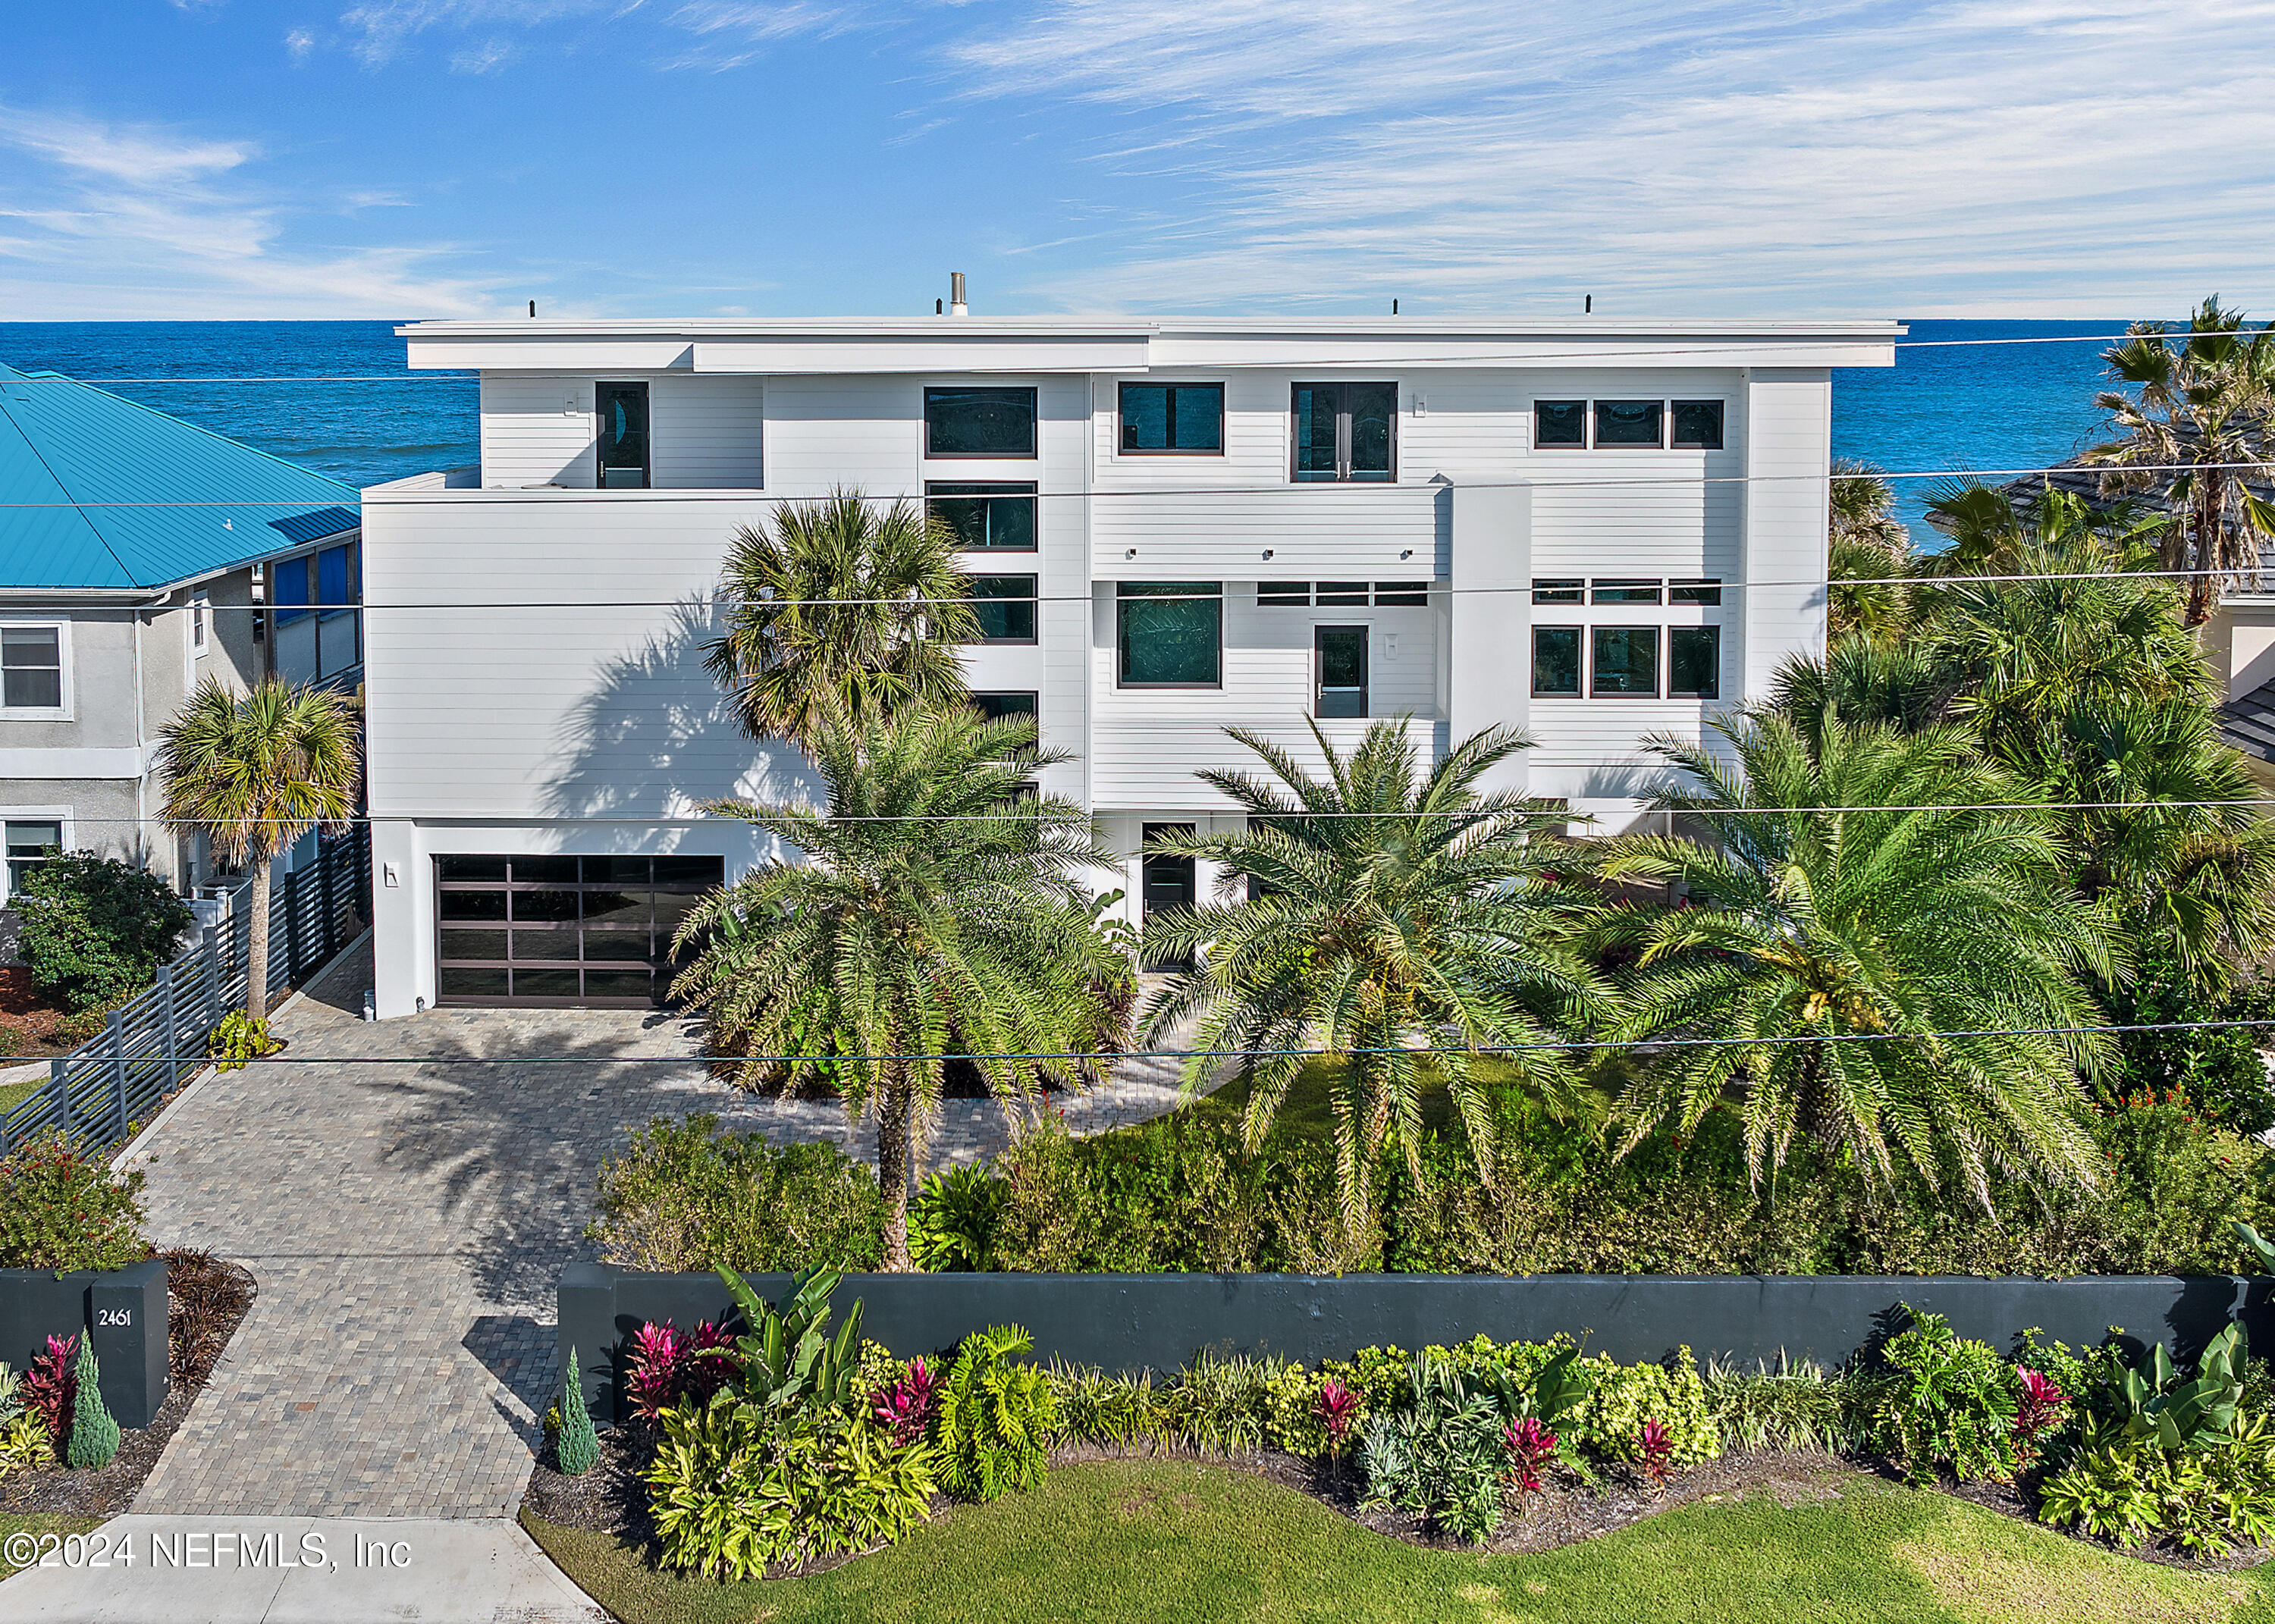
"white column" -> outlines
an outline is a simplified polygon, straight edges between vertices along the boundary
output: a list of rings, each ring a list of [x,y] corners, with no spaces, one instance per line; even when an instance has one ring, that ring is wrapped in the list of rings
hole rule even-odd
[[[1447,712],[1453,744],[1486,728],[1505,724],[1523,729],[1530,722],[1530,602],[1531,492],[1527,486],[1456,487],[1453,487]],[[1484,787],[1523,790],[1531,785],[1524,752],[1504,762]]]
[[[1823,654],[1827,637],[1827,510],[1829,497],[1831,382],[1827,369],[1752,369],[1746,384],[1746,470],[1742,565],[1746,586],[1740,595],[1740,614],[1728,617],[1743,643],[1734,668],[1742,672],[1741,691],[1733,698],[1752,702],[1766,696],[1779,667],[1793,653]]]
[[[421,997],[431,1008],[435,1000],[435,949],[434,892],[430,864],[425,857],[416,826],[407,821],[389,820],[373,824],[373,920],[375,1001],[378,1015],[383,1019],[413,1013]]]

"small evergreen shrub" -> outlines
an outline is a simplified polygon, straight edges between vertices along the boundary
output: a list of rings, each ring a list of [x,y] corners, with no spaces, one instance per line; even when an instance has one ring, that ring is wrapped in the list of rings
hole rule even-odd
[[[98,1469],[111,1464],[121,1444],[121,1429],[101,1397],[99,1363],[88,1338],[80,1338],[73,1372],[74,1386],[72,1417],[65,1455],[67,1464],[76,1469]]]
[[[1939,1470],[1947,1470],[1960,1481],[2010,1480],[2017,1466],[2014,1433],[2021,1386],[2014,1367],[1986,1344],[1956,1337],[1942,1316],[1908,1311],[1911,1323],[1883,1349],[1889,1374],[1859,1387],[1865,1397],[1861,1440],[1867,1449],[1884,1455],[1916,1486],[1933,1483]]]
[[[102,1155],[82,1152],[60,1135],[47,1134],[23,1142],[0,1161],[0,1267],[62,1270],[105,1270],[123,1267],[150,1257],[152,1250],[140,1231],[145,1214],[138,1197],[145,1182],[140,1171],[116,1175]]]
[[[832,1143],[770,1145],[761,1135],[724,1134],[716,1117],[700,1113],[680,1122],[659,1116],[633,1136],[624,1152],[604,1162],[599,1178],[598,1216],[586,1231],[607,1261],[662,1272],[699,1272],[720,1267],[743,1273],[796,1271],[818,1260],[843,1269],[873,1268],[881,1258],[882,1200],[873,1174]]]
[[[942,1386],[933,1437],[941,1487],[958,1498],[979,1502],[992,1501],[1008,1492],[1028,1492],[1040,1487],[1047,1474],[1048,1442],[1060,1424],[1053,1389],[1043,1371],[1019,1359],[1032,1350],[1032,1338],[1017,1326],[992,1326],[965,1338]]]
[[[560,1401],[562,1418],[556,1454],[560,1469],[565,1476],[580,1476],[590,1470],[598,1461],[599,1446],[595,1430],[581,1391],[581,1379],[577,1351],[571,1348],[563,1394]]]
[[[1593,1376],[1591,1388],[1563,1429],[1583,1446],[1606,1458],[1646,1464],[1643,1443],[1644,1423],[1654,1423],[1661,1429],[1669,1463],[1675,1466],[1694,1465],[1721,1454],[1721,1432],[1713,1421],[1712,1408],[1688,1346],[1667,1362],[1624,1365],[1605,1355],[1578,1361]]]
[[[193,919],[189,908],[155,875],[116,859],[83,852],[60,855],[31,865],[11,902],[20,918],[19,952],[38,986],[74,1012],[108,1011],[149,985]]]

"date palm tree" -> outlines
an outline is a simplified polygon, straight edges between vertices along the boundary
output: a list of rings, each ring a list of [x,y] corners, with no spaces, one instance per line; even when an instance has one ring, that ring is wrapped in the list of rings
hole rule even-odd
[[[162,816],[176,831],[204,833],[214,856],[231,866],[249,869],[252,888],[246,1012],[257,1020],[266,1016],[272,859],[310,831],[345,827],[356,815],[360,754],[357,725],[347,699],[331,691],[268,680],[238,695],[209,676],[200,682],[180,713],[160,729],[158,769],[166,787]]]
[[[1322,1050],[1335,1076],[1330,1099],[1345,1220],[1355,1228],[1371,1209],[1370,1167],[1387,1143],[1418,1158],[1425,1085],[1443,1080],[1486,1178],[1492,1177],[1493,1096],[1478,1062],[1493,1050],[1552,1040],[1555,1026],[1585,1020],[1602,1005],[1607,988],[1576,948],[1577,925],[1594,904],[1557,877],[1582,861],[1575,849],[1546,836],[1568,815],[1485,782],[1530,741],[1506,728],[1471,736],[1425,772],[1405,719],[1376,721],[1345,756],[1311,723],[1326,774],[1308,772],[1286,748],[1243,729],[1226,730],[1263,761],[1266,774],[1211,770],[1198,774],[1248,815],[1244,832],[1161,838],[1148,850],[1222,865],[1217,896],[1202,906],[1149,920],[1144,937],[1149,959],[1190,963],[1152,1001],[1143,1025],[1150,1038],[1191,1021],[1191,1049],[1235,1054],[1248,1091],[1243,1127],[1251,1148],[1259,1144],[1311,1050]],[[1556,1104],[1575,1080],[1570,1061],[1559,1051],[1519,1049],[1501,1056],[1518,1079]],[[1187,1091],[1199,1091],[1218,1062],[1198,1054],[1184,1069]]]
[[[744,1080],[756,1083],[789,1054],[793,1080],[828,1072],[851,1112],[873,1116],[886,1212],[886,1268],[908,1271],[907,1201],[913,1155],[931,1129],[947,1067],[967,1058],[999,1093],[1025,1096],[1042,1083],[1086,1078],[1113,1040],[1130,967],[1097,931],[1079,877],[1111,859],[1094,846],[1086,814],[1061,797],[1021,796],[1023,782],[1065,756],[1037,750],[1034,723],[1017,717],[990,722],[968,707],[906,708],[855,721],[826,705],[806,741],[825,788],[824,807],[720,802],[711,811],[750,820],[789,852],[703,899],[688,915],[675,944],[693,955],[673,990],[705,1009],[715,1039],[744,1055]],[[830,1032],[851,1053],[816,1057],[813,1033]]]
[[[911,706],[959,702],[965,691],[955,646],[978,636],[950,532],[904,499],[882,508],[858,491],[840,488],[824,501],[782,504],[763,529],[737,529],[722,570],[726,629],[707,648],[707,667],[730,696],[744,729],[754,738],[782,737],[805,743],[817,733],[825,710],[833,706],[858,725]]]
[[[1682,881],[1689,903],[1668,910],[1624,906],[1608,918],[1603,937],[1640,955],[1616,1029],[1622,1037],[1712,1039],[1670,1050],[1644,1069],[1625,1095],[1629,1150],[1670,1121],[1687,1136],[1707,1113],[1727,1104],[1739,1114],[1756,1180],[1774,1172],[1804,1136],[1886,1178],[1901,1156],[1939,1188],[1955,1179],[1988,1207],[1990,1168],[2065,1181],[2090,1177],[2090,1143],[2074,1115],[2078,1075],[2104,1062],[2106,1039],[2081,1031],[2098,1019],[2080,971],[2117,971],[2108,920],[2065,884],[2061,850],[2037,819],[1978,807],[2029,798],[2019,784],[1977,757],[1965,731],[1940,727],[1913,735],[1830,722],[1815,746],[1780,717],[1739,717],[1709,724],[1719,743],[1659,738],[1651,747],[1675,769],[1652,804],[1683,815],[1708,841],[1636,834],[1611,841],[1601,865],[1606,878]]]
[[[2275,506],[2252,490],[2249,476],[2256,472],[2263,485],[2267,427],[2275,407],[2275,333],[2247,328],[2241,313],[2222,308],[2216,295],[2199,306],[2186,329],[2176,333],[2156,322],[2133,325],[2125,342],[2104,352],[2109,375],[2126,388],[2101,393],[2095,404],[2110,416],[2116,437],[2085,452],[2082,461],[2107,470],[2105,489],[2147,494],[2178,516],[2164,552],[2165,569],[2199,571],[2188,583],[2187,620],[2192,627],[2208,620],[2222,579],[2257,580],[2260,546],[2275,538]]]

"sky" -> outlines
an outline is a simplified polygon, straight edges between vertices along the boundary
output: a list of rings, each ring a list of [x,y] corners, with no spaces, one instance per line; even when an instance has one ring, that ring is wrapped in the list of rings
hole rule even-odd
[[[533,298],[547,316],[928,314],[951,269],[969,273],[975,314],[1372,313],[1576,316],[1588,295],[1605,316],[2099,316],[2113,310],[2182,310],[2211,291],[2264,317],[2275,304],[2275,0],[1961,0],[1946,4],[1506,0],[17,0],[0,55],[0,320],[416,318],[518,313]]]

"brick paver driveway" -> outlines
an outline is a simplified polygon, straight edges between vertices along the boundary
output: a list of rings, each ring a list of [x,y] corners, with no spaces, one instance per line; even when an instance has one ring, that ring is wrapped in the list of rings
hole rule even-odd
[[[554,1391],[555,1286],[563,1264],[591,1253],[582,1236],[599,1162],[654,1114],[712,1109],[741,1129],[866,1145],[832,1103],[753,1099],[706,1076],[677,1019],[627,1011],[449,1010],[374,1024],[358,1018],[371,969],[368,946],[351,953],[278,1021],[291,1061],[212,1078],[178,1107],[140,1155],[153,1236],[162,1244],[204,1247],[246,1265],[260,1283],[258,1303],[135,1504],[143,1513],[472,1517],[514,1515],[527,1478],[540,1417]],[[1156,1114],[1175,1098],[1168,1063],[1137,1061],[1127,1078],[1069,1109],[1077,1131]],[[988,1101],[948,1101],[933,1160],[967,1159],[1001,1145],[1004,1112]]]

